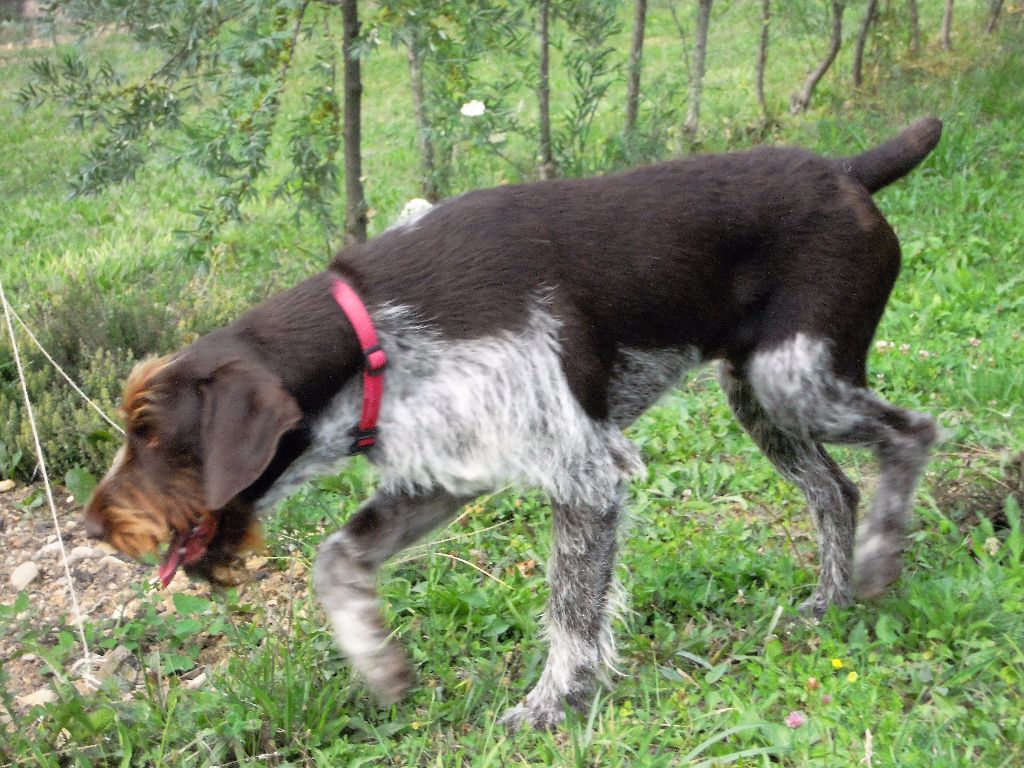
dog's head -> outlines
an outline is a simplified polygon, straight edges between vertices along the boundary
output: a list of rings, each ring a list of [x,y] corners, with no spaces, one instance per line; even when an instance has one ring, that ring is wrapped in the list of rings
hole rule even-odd
[[[258,544],[259,533],[251,505],[238,496],[258,479],[274,456],[281,436],[299,423],[302,413],[279,379],[261,365],[233,357],[204,364],[199,356],[185,353],[178,357],[150,360],[136,366],[127,381],[122,405],[126,438],[111,467],[90,498],[85,511],[85,530],[134,558],[157,551],[165,541],[170,545],[160,575],[166,583],[181,562],[190,573],[217,581],[238,581],[232,575],[236,554]]]

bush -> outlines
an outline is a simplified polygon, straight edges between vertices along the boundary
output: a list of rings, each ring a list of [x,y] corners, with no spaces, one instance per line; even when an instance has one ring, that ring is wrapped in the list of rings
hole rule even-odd
[[[64,380],[49,366],[32,365],[26,371],[26,383],[31,397],[39,435],[51,477],[60,478],[73,467],[82,467],[95,474],[104,472],[116,447],[120,442],[120,435],[70,389]],[[3,437],[0,441],[9,466],[1,467],[6,472],[29,480],[35,473],[37,461],[29,422],[24,416],[23,398],[17,381],[6,381],[0,388],[0,422],[3,426]],[[77,372],[77,383],[105,412],[115,418],[120,400],[120,386],[137,359],[130,351],[98,350],[86,356]],[[12,462],[20,453],[20,461]]]

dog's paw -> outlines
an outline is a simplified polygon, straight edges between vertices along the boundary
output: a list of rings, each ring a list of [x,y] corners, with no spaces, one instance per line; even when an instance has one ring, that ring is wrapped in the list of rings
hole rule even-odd
[[[803,618],[810,620],[818,620],[823,617],[830,605],[834,605],[841,608],[849,605],[851,601],[847,590],[835,590],[831,593],[823,591],[820,585],[809,597],[798,606],[797,610]]]
[[[507,710],[502,716],[500,721],[509,731],[514,732],[525,726],[535,730],[551,730],[557,727],[565,718],[564,708],[559,704],[547,703],[543,704],[531,703],[529,697],[521,703]]]
[[[899,578],[903,564],[903,544],[893,537],[882,534],[871,534],[858,545],[855,560],[855,592],[858,598],[867,599],[879,597]]]
[[[389,706],[402,700],[414,682],[414,677],[404,650],[398,642],[391,640],[374,656],[370,664],[359,663],[360,671],[371,691],[375,700],[382,706]]]
[[[800,604],[797,609],[800,615],[804,618],[810,620],[820,620],[827,610],[829,603],[824,596],[814,593],[807,599]]]

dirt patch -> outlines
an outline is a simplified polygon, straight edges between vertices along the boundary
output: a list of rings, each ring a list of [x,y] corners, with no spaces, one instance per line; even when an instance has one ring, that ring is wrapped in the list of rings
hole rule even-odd
[[[211,585],[190,580],[180,571],[165,591],[157,588],[155,568],[126,558],[107,545],[87,539],[80,521],[81,505],[62,488],[55,497],[61,533],[80,613],[93,638],[92,660],[86,665],[74,615],[62,555],[51,514],[39,486],[18,486],[0,492],[0,606],[7,607],[7,628],[0,619],[0,658],[7,697],[20,709],[48,701],[53,695],[51,684],[55,676],[64,676],[84,693],[113,673],[123,678],[126,697],[145,684],[154,671],[142,653],[122,647],[104,648],[104,639],[114,636],[117,629],[144,616],[152,625],[175,621],[175,594],[209,598]],[[238,590],[238,602],[282,608],[262,612],[258,620],[272,627],[287,620],[287,607],[295,596],[307,593],[307,568],[300,559],[292,559],[284,570],[264,557],[251,557],[247,564],[254,578]],[[200,649],[197,662],[171,672],[193,688],[203,685],[211,668],[222,662],[228,652],[225,636],[200,633],[189,642]],[[54,669],[45,652],[33,652],[67,643],[69,632],[75,641],[72,653],[62,656],[62,669]],[[27,597],[28,608],[13,616],[13,609],[23,592]]]
[[[938,507],[963,530],[971,528],[987,517],[996,529],[1005,528],[1008,524],[1005,513],[1007,497],[1013,497],[1020,507],[1024,508],[1024,451],[1013,454],[995,454],[988,450],[960,451],[953,462],[931,482],[932,493]]]

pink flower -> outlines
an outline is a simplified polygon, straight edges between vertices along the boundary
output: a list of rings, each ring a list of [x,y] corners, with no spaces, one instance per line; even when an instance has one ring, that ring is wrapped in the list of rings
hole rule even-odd
[[[803,726],[806,722],[806,715],[801,711],[794,710],[790,712],[784,721],[785,725],[793,729]]]
[[[826,705],[832,703],[833,697],[829,694],[824,694],[821,698],[822,704]]]

